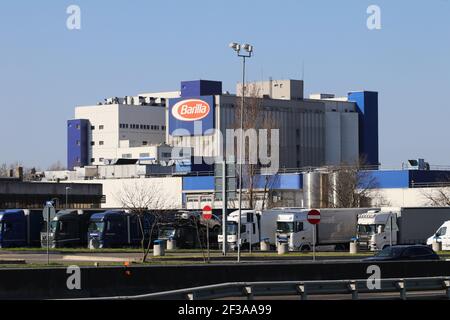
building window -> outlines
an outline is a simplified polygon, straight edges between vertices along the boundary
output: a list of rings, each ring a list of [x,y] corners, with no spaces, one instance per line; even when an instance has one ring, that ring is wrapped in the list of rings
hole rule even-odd
[[[143,146],[147,146],[148,144],[148,142],[147,141],[143,141],[142,144]]]
[[[104,158],[100,158],[99,161],[99,162],[103,163],[104,162]]]
[[[95,162],[95,158],[91,158],[91,163]]]
[[[101,124],[99,127],[99,130],[103,130],[104,128],[103,124],[102,126]]]
[[[92,141],[91,144],[91,146],[95,146],[95,141]]]
[[[95,130],[95,126],[91,126],[91,130]]]
[[[104,145],[104,141],[100,141],[99,144],[99,145],[103,146]]]
[[[131,159],[132,158],[132,154],[124,154],[123,153],[122,158],[127,159]]]
[[[141,153],[140,156],[140,158],[149,158],[150,156],[150,154],[148,153]]]
[[[77,146],[80,146],[81,144],[79,140],[77,140],[76,143]]]

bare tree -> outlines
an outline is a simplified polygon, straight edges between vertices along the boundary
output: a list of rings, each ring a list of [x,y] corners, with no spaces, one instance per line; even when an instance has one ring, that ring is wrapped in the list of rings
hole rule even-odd
[[[242,86],[240,94],[241,96],[245,94],[246,98],[244,107],[243,128],[244,132],[250,129],[267,129],[268,133],[268,138],[270,142],[271,129],[275,128],[275,121],[269,112],[265,111],[260,93],[261,89],[255,84],[246,85],[246,87]],[[247,202],[249,208],[254,208],[255,204],[255,191],[256,177],[260,172],[261,166],[257,163],[253,163],[250,158],[250,148],[252,147],[252,143],[246,138],[243,149],[249,151],[244,153],[243,176],[239,179],[246,187],[247,191],[245,195],[243,193],[243,200]],[[242,98],[237,100],[235,114],[235,129],[240,129],[241,119]],[[257,146],[259,149],[259,145],[258,141],[254,141]],[[237,149],[234,154],[238,154]],[[258,149],[254,151],[258,153]]]
[[[50,166],[49,165],[48,171],[61,171],[66,170],[66,168],[62,163],[62,162],[58,160],[58,161],[54,163]]]
[[[439,207],[443,207],[450,206],[450,174],[443,174],[438,178],[439,182],[435,182],[429,183],[426,187],[421,190],[422,195],[429,201],[429,206]]]
[[[344,163],[339,166],[331,168],[329,186],[330,192],[329,207],[342,208],[354,208],[371,206],[372,201],[377,197],[381,200],[381,195],[376,191],[379,187],[377,179],[372,174],[370,170],[364,170],[365,166],[363,157],[357,163],[351,164]]]
[[[0,166],[0,177],[7,177],[9,176],[9,172],[8,165],[7,163],[2,163]]]
[[[161,210],[173,208],[173,204],[171,204],[169,199],[164,198],[164,195],[160,193],[161,188],[156,184],[149,186],[137,180],[130,184],[123,184],[121,190],[116,195],[117,200],[120,202],[124,209],[129,210],[131,214],[137,217],[141,234],[142,263],[145,263],[150,253],[152,236],[155,230],[162,217]],[[147,233],[144,227],[145,219],[151,208],[152,210],[152,221],[150,222],[150,229]]]
[[[435,207],[445,207],[450,206],[450,187],[442,187],[440,188],[428,191],[422,191],[422,193],[427,200],[429,201],[429,205]]]

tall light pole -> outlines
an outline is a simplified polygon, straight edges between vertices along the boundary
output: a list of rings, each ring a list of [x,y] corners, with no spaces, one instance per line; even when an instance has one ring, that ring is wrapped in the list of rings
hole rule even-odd
[[[241,232],[242,198],[242,184],[243,166],[244,160],[243,156],[244,144],[244,123],[243,119],[244,115],[245,95],[245,90],[246,88],[245,83],[246,63],[246,59],[251,57],[253,52],[253,46],[248,44],[241,45],[237,43],[231,43],[229,46],[237,53],[238,57],[243,58],[243,70],[242,74],[243,78],[242,85],[242,104],[240,110],[240,128],[241,132],[240,136],[239,167],[239,200],[238,198],[239,206],[239,211],[238,224],[237,237],[238,255],[237,262],[240,262],[241,248]],[[241,51],[244,50],[244,53]],[[251,246],[251,242],[249,245]]]
[[[68,209],[68,196],[69,190],[73,190],[72,189],[71,187],[66,187],[65,190],[66,191],[65,208]]]

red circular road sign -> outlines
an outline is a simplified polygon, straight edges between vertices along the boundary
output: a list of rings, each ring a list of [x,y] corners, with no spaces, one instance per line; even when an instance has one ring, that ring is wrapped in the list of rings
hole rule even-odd
[[[203,208],[203,218],[206,220],[210,220],[212,217],[212,210],[211,206],[208,205]]]
[[[309,223],[315,225],[320,223],[321,216],[320,218],[320,211],[313,209],[308,212],[307,219]]]

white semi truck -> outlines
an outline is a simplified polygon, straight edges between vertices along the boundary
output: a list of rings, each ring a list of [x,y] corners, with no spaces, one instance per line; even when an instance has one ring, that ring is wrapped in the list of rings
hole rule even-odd
[[[287,243],[289,251],[311,251],[314,243],[318,248],[326,246],[336,250],[343,250],[347,249],[355,234],[358,216],[359,214],[368,210],[367,208],[330,209],[328,209],[319,209],[321,218],[320,223],[316,226],[316,230],[313,231],[314,226],[307,221],[307,216],[310,209],[286,209],[279,213],[277,223],[277,243]],[[313,240],[313,233],[315,237],[315,243]]]
[[[275,245],[276,222],[278,217],[278,211],[276,210],[261,211],[249,210],[242,210],[241,217],[241,229],[240,231],[241,247],[248,248],[250,244],[253,246],[259,245],[262,240],[267,240],[271,245]],[[226,230],[227,228],[227,246],[233,250],[237,249],[237,238],[239,218],[239,210],[233,212],[228,216]],[[218,239],[219,247],[221,247],[223,243],[223,234],[219,234]]]
[[[450,207],[385,207],[378,210],[370,210],[358,216],[358,224],[356,237],[358,241],[360,249],[367,249],[373,251],[381,250],[391,245],[402,244],[426,244],[430,234],[433,234],[445,221],[450,220]]]

